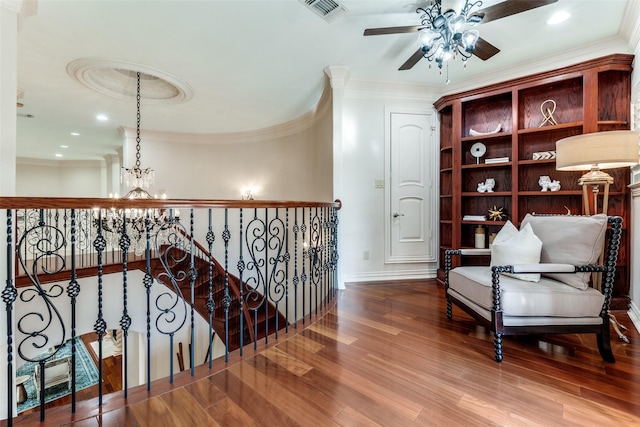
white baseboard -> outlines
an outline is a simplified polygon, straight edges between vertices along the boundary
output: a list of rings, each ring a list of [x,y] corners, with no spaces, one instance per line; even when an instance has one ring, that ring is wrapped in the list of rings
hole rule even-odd
[[[640,332],[640,308],[632,301],[631,300],[630,308],[628,312],[628,314],[635,327],[638,332]]]
[[[350,282],[370,282],[379,281],[402,280],[407,280],[430,279],[435,278],[437,274],[437,268],[431,269],[407,270],[403,271],[375,272],[370,272],[347,275],[342,277],[342,282],[346,284]]]

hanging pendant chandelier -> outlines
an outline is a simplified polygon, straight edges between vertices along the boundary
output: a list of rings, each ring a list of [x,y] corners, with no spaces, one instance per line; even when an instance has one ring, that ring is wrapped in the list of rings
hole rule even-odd
[[[165,226],[168,222],[179,221],[179,210],[171,211],[163,209],[134,209],[118,209],[102,210],[101,220],[101,227],[104,233],[108,245],[112,247],[119,246],[121,236],[125,233],[129,238],[131,250],[137,255],[144,253],[146,246],[146,224],[148,219],[150,232],[160,241],[165,241],[170,228]],[[155,178],[155,171],[149,168],[141,169],[141,139],[140,135],[141,117],[140,107],[141,101],[140,72],[136,72],[137,84],[136,101],[137,105],[136,128],[136,159],[134,168],[121,168],[121,180],[130,190],[122,199],[136,200],[145,199],[149,200],[156,198],[147,191],[154,182]],[[98,214],[94,218],[94,222],[98,227]],[[167,198],[164,193],[161,198]]]

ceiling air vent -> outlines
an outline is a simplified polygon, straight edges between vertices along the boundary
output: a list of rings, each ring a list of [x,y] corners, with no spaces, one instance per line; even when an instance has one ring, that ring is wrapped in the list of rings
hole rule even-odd
[[[304,3],[308,8],[328,22],[332,22],[334,20],[338,17],[344,14],[348,10],[344,6],[333,0],[300,0],[300,2]]]

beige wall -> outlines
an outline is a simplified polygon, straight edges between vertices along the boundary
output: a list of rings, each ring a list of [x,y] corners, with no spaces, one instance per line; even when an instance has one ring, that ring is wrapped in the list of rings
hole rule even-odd
[[[104,162],[96,161],[63,161],[59,162],[47,161],[41,161],[30,159],[18,159],[16,163],[16,195],[21,196],[46,197],[100,197],[105,195],[104,190],[105,186],[104,179],[106,171]]]

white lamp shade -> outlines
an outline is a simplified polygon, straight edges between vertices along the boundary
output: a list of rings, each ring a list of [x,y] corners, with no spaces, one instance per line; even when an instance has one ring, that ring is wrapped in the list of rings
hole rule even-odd
[[[556,142],[556,170],[573,171],[588,170],[594,168],[607,169],[632,166],[638,163],[639,157],[639,134],[634,131],[623,130],[583,134],[561,139]]]

